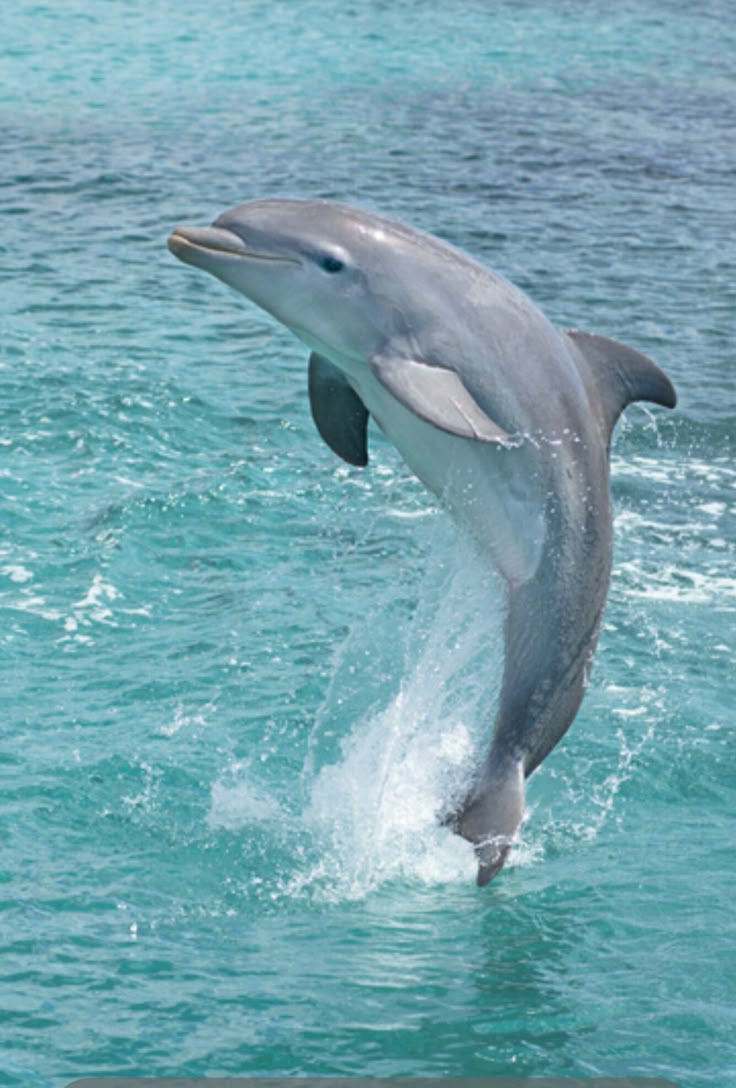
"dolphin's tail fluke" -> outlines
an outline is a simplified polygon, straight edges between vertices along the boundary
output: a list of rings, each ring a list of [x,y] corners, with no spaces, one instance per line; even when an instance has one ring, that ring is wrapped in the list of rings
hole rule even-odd
[[[522,820],[524,809],[524,787],[525,775],[522,761],[504,761],[502,765],[495,765],[496,761],[489,758],[482,775],[462,805],[446,821],[455,832],[474,844],[479,864],[477,882],[478,886],[486,886],[503,866]]]

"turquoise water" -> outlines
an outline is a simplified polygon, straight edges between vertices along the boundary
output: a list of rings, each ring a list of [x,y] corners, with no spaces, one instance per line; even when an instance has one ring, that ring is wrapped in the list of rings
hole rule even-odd
[[[733,731],[736,240],[734,236],[736,21],[733,3],[434,2],[76,2],[6,4],[0,48],[0,260],[2,772],[0,1075],[3,1085],[59,1086],[80,1075],[660,1075],[694,1088],[736,1085],[736,742]],[[660,361],[681,395],[676,413],[631,407],[614,437],[615,571],[591,684],[577,722],[529,784],[529,814],[507,868],[486,890],[475,888],[472,849],[435,823],[443,798],[485,745],[500,668],[500,589],[377,433],[367,471],[348,469],[319,440],[308,413],[304,348],[222,285],[173,261],[164,239],[177,222],[203,223],[247,197],[282,194],[342,198],[397,216],[460,245],[525,288],[554,320],[621,338]]]

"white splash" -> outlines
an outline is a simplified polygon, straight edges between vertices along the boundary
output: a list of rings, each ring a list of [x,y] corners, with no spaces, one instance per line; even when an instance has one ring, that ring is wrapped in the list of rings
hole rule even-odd
[[[308,774],[310,792],[304,818],[322,845],[319,864],[295,881],[291,891],[302,890],[305,885],[318,885],[328,897],[360,898],[387,880],[408,878],[431,884],[474,881],[476,864],[472,846],[441,825],[441,817],[462,793],[488,743],[502,661],[501,626],[503,597],[499,582],[468,546],[460,545],[453,532],[452,542],[432,548],[432,559],[424,578],[418,607],[407,632],[400,689],[385,707],[356,721],[342,745],[341,759]],[[338,689],[341,667],[354,667],[338,660],[332,687]]]
[[[211,790],[211,800],[208,822],[210,827],[232,830],[241,828],[254,822],[274,820],[282,815],[277,801],[251,779],[248,773],[249,764],[239,762],[233,764],[228,771],[228,782],[221,779],[214,783]]]

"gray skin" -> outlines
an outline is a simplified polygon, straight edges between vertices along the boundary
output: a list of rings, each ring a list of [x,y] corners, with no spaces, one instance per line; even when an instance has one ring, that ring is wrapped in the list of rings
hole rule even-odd
[[[465,527],[505,578],[507,589],[503,675],[489,752],[465,799],[445,822],[476,846],[479,885],[484,885],[501,869],[524,814],[524,782],[558,742],[574,719],[585,689],[609,582],[612,526],[609,485],[609,450],[612,427],[627,404],[642,399],[673,408],[677,397],[669,380],[651,360],[622,344],[589,333],[557,330],[519,289],[455,248],[401,223],[349,206],[326,201],[257,200],[234,207],[206,228],[178,227],[167,241],[173,255],[216,276],[273,315],[310,348],[309,395],[316,427],[331,448],[352,465],[367,464],[367,422],[371,415],[415,473]]]

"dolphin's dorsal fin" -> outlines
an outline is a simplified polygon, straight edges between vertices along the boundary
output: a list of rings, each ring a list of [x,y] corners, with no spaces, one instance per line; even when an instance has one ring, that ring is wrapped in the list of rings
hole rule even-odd
[[[449,369],[406,358],[379,356],[371,360],[371,367],[379,382],[406,408],[424,420],[444,431],[461,437],[502,444],[509,440],[509,434],[491,419],[478,404],[457,374]]]
[[[571,345],[576,363],[583,361],[582,376],[593,400],[598,403],[608,430],[608,438],[622,411],[632,402],[643,400],[674,408],[677,400],[675,389],[663,371],[647,356],[617,341],[598,335],[571,328],[563,333]]]
[[[368,463],[367,442],[367,428],[369,413],[363,402],[339,369],[315,351],[309,358],[308,387],[312,416],[322,438],[331,449],[349,464],[363,467]]]

